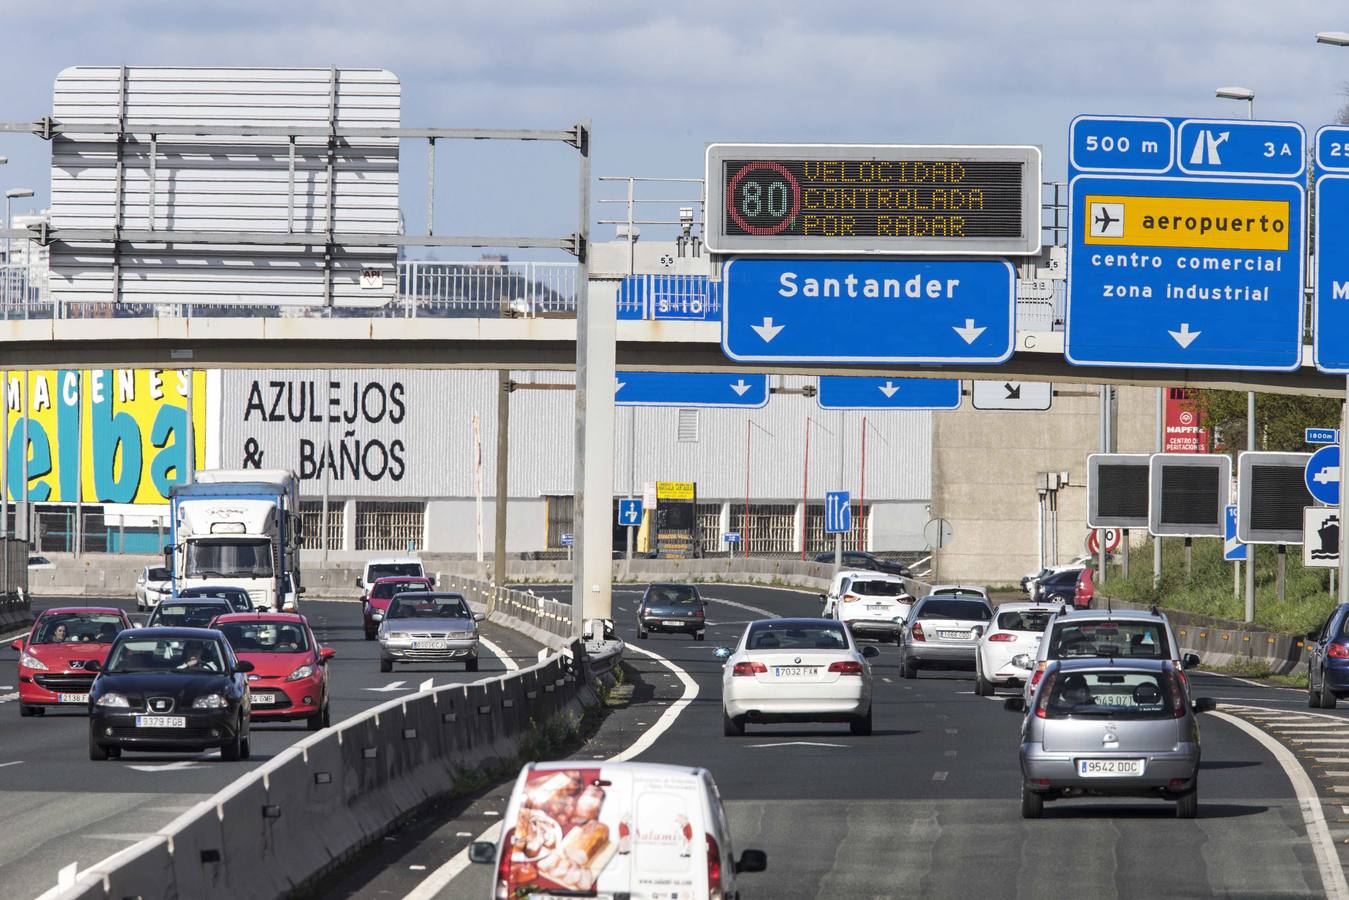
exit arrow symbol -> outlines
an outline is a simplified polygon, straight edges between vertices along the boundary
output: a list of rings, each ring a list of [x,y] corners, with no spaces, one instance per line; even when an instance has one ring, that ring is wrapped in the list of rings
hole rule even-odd
[[[730,385],[731,389],[737,393],[737,395],[743,397],[746,392],[751,388],[751,385],[745,382],[743,378],[740,378],[737,382]]]
[[[892,398],[900,389],[898,386],[893,385],[892,381],[888,381],[883,385],[877,387],[884,395],[888,399]]]
[[[779,325],[774,325],[771,317],[764,317],[762,325],[754,325],[750,327],[767,343],[772,341],[785,326]]]
[[[952,326],[956,332],[967,344],[971,344],[986,330],[986,326],[976,328],[972,318],[966,318],[964,327]]]
[[[1182,323],[1179,332],[1173,331],[1168,332],[1179,345],[1184,350],[1203,332],[1199,331],[1190,331],[1189,323]]]
[[[1005,383],[1004,386],[1007,392],[1007,395],[1005,399],[1012,400],[1020,399],[1021,391],[1020,383],[1014,386],[1010,383]]]

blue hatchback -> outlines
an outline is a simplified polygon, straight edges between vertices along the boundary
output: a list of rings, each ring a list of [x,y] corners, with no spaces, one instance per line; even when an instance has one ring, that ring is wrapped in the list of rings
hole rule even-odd
[[[1306,643],[1308,663],[1308,706],[1315,708],[1335,708],[1338,699],[1349,697],[1349,604],[1341,604],[1331,614],[1319,630],[1308,633]]]

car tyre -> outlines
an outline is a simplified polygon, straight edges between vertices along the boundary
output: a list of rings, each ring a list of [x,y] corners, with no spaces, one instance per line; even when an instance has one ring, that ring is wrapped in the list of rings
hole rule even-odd
[[[694,633],[694,641],[705,641],[705,631],[698,631]]]
[[[367,641],[371,641],[375,640],[375,633],[366,631],[363,638]]]
[[[637,631],[637,636],[639,640],[644,640],[648,638],[649,632],[639,627]]]
[[[994,695],[995,691],[995,685],[983,677],[981,672],[976,671],[976,680],[975,691],[976,695],[985,697]]]
[[[725,736],[732,737],[736,737],[743,736],[745,731],[745,724],[743,718],[733,718],[723,710],[723,732]]]
[[[1309,670],[1308,683],[1308,695],[1307,699],[1309,708],[1321,708],[1321,703],[1320,694],[1318,690],[1313,689],[1311,675]]]
[[[89,745],[89,758],[93,761],[103,761],[109,759],[111,755],[107,746],[97,743],[94,737],[93,730],[91,726]]]
[[[20,704],[19,708],[21,717],[31,717],[43,715],[45,710],[40,707],[30,705]]]
[[[1334,693],[1330,691],[1323,671],[1319,697],[1319,707],[1325,709],[1335,709],[1337,704],[1337,699]]]
[[[246,760],[250,758],[251,754],[251,737],[242,737],[240,740],[240,753],[239,758],[242,760]]]
[[[465,665],[465,671],[470,672],[475,672],[479,671],[479,661],[476,657],[467,661]]]
[[[871,708],[869,708],[864,716],[858,717],[850,721],[850,731],[852,735],[859,736],[870,736],[873,731],[873,721]]]
[[[917,678],[917,666],[906,656],[901,665],[901,669],[900,674],[902,678],[909,679],[913,679]]]
[[[326,702],[319,710],[305,719],[306,727],[308,731],[319,731],[328,726],[330,722],[330,716],[328,704]]]
[[[1042,817],[1044,801],[1041,795],[1031,790],[1028,784],[1023,780],[1021,795],[1021,818],[1026,819],[1038,819]]]
[[[1176,817],[1182,819],[1192,819],[1197,818],[1198,810],[1198,789],[1196,784],[1195,788],[1177,798],[1176,803]]]
[[[392,660],[380,658],[379,663],[379,671],[382,673],[387,673],[392,672],[393,666]]]
[[[238,761],[242,758],[243,748],[243,741],[240,734],[241,727],[241,723],[238,723],[233,738],[229,741],[223,744],[220,749],[220,759],[223,761]]]

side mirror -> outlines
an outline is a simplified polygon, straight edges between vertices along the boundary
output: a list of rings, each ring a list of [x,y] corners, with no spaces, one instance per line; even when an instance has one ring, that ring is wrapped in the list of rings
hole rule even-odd
[[[1182,668],[1187,670],[1195,667],[1200,664],[1200,657],[1194,653],[1187,653],[1182,656]]]
[[[101,662],[96,659],[86,660],[84,667],[86,671],[92,671],[97,672],[101,670]]]
[[[166,546],[163,551],[163,555],[164,567],[171,572],[173,571],[174,559],[174,548],[171,546]]]
[[[1007,698],[1004,702],[1003,708],[1008,711],[1021,712],[1025,712],[1025,700],[1021,697],[1017,696]]]
[[[1213,698],[1205,697],[1195,698],[1192,702],[1192,708],[1195,713],[1213,712],[1217,706],[1217,701]]]
[[[319,649],[320,662],[325,663],[336,655],[337,651],[333,648],[324,646]]]
[[[433,589],[436,585],[436,580],[434,576],[428,576],[427,579],[429,584]]]
[[[866,658],[873,658],[879,656],[880,652],[878,648],[872,645],[868,645],[863,647],[861,651],[863,656]]]
[[[827,594],[822,593],[818,595],[821,603],[827,603],[828,599]]]
[[[24,640],[21,638],[12,641],[10,645],[12,649],[18,651],[22,651],[24,648]]]
[[[496,856],[497,848],[494,843],[483,841],[476,841],[471,843],[468,849],[468,855],[469,859],[472,863],[483,864],[494,864]]]
[[[719,647],[714,650],[714,657],[723,660],[727,659],[734,653],[729,647]]]
[[[764,872],[767,867],[767,856],[764,851],[755,849],[746,849],[734,864],[735,874]]]
[[[235,667],[235,672],[246,674],[254,671],[255,667],[251,661],[243,660],[238,660]]]
[[[486,615],[483,613],[473,613],[473,620],[476,622],[480,622],[486,620]]]

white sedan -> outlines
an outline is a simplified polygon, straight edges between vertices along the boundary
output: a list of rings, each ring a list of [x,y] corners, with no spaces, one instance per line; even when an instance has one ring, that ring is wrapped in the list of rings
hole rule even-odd
[[[715,655],[723,661],[723,705],[724,733],[729,736],[742,736],[747,723],[807,722],[848,722],[853,735],[869,735],[872,731],[872,675],[868,659],[880,654],[874,646],[858,647],[844,624],[836,620],[809,618],[759,620],[749,623],[736,648],[718,648]]]
[[[979,640],[976,650],[976,695],[992,696],[998,686],[1012,686],[1024,684],[1030,673],[1030,669],[1014,666],[1013,659],[1024,654],[1034,661],[1045,627],[1058,608],[1040,604],[1019,602],[1002,604],[996,609],[994,620]]]

